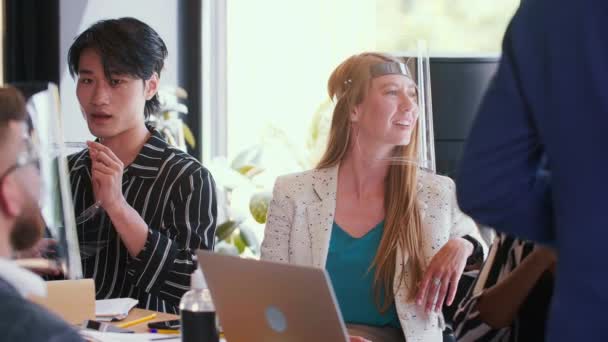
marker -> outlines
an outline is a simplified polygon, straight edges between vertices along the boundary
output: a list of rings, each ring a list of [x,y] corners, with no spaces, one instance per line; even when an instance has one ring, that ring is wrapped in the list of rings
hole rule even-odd
[[[168,334],[180,334],[180,331],[178,330],[164,329],[160,329],[150,328],[149,331],[151,333]]]

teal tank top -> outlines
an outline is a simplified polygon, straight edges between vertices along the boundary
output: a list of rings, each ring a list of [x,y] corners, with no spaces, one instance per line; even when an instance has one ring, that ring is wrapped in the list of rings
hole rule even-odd
[[[361,324],[373,326],[391,326],[401,329],[400,324],[394,303],[391,305],[390,309],[383,314],[379,312],[374,299],[373,288],[373,276],[376,268],[368,270],[376,254],[384,229],[384,222],[380,223],[365,235],[359,238],[352,237],[334,222],[332,228],[330,243],[326,265],[326,269],[330,277],[344,321],[348,323]]]

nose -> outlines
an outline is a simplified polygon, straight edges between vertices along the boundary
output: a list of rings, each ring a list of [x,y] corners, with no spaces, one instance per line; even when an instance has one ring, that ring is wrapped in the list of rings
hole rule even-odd
[[[110,95],[109,86],[105,83],[107,82],[96,82],[96,84],[93,90],[92,99],[92,104],[99,106],[108,104],[110,101]]]
[[[416,97],[412,97],[411,95],[406,92],[402,92],[404,93],[401,93],[399,107],[400,111],[405,112],[411,112],[415,111],[418,105]]]

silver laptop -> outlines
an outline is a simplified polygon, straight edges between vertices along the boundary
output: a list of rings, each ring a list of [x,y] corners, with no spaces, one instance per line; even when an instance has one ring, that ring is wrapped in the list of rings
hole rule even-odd
[[[227,341],[232,342],[250,341],[255,342],[342,341],[348,342],[347,332],[340,313],[331,284],[326,273],[323,269],[247,259],[217,254],[204,251],[198,251],[198,260],[207,282]]]

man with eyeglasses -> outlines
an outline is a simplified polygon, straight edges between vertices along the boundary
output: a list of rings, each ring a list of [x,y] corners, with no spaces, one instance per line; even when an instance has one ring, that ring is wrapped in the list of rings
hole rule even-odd
[[[39,276],[16,265],[10,258],[16,251],[30,249],[41,239],[44,229],[44,225],[38,204],[40,193],[40,179],[37,154],[31,142],[26,122],[27,118],[24,99],[16,89],[9,87],[0,87],[0,304],[0,340],[25,342],[32,341],[83,341],[77,332],[59,318],[25,298],[30,295],[45,296],[47,286]]]

